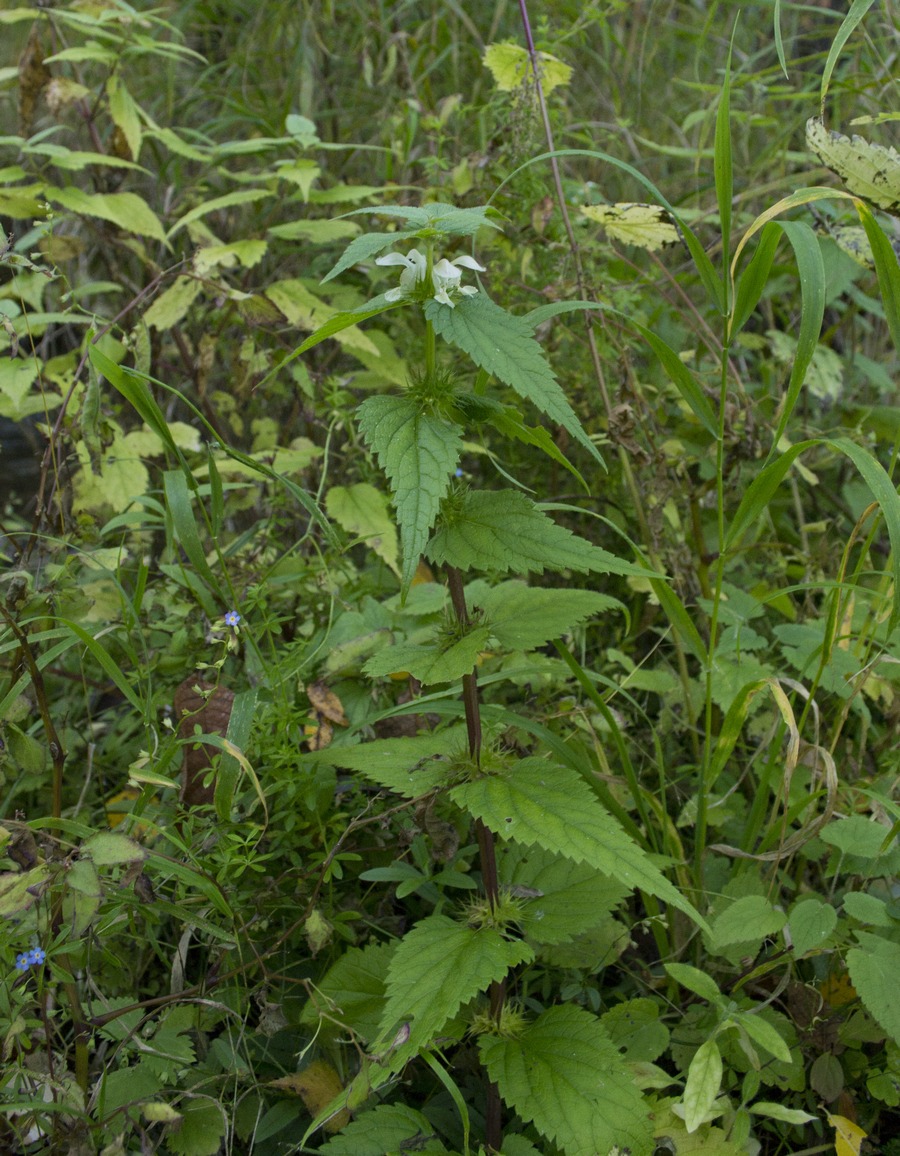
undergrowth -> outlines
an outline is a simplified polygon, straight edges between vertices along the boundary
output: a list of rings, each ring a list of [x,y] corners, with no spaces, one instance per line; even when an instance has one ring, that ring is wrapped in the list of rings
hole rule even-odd
[[[896,115],[896,27],[890,6],[593,2],[478,6],[332,2],[147,5],[65,3],[1,11],[0,424],[4,494],[0,580],[0,1040],[0,1149],[14,1153],[437,1153],[569,1156],[900,1152],[898,825],[900,499],[897,495],[900,163],[888,140]]]

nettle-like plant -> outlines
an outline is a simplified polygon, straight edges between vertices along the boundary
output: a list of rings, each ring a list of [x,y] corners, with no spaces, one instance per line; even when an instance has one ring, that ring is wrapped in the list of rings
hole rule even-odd
[[[465,907],[440,909],[416,923],[396,945],[351,949],[322,981],[313,1009],[327,1026],[337,1020],[365,1045],[360,1070],[350,1085],[319,1115],[310,1132],[391,1082],[416,1057],[428,1064],[456,1102],[468,1152],[469,1111],[442,1055],[473,1036],[486,1078],[483,1140],[492,1150],[519,1154],[537,1151],[521,1136],[503,1139],[502,1103],[566,1152],[652,1151],[654,1130],[647,1100],[600,1018],[581,1006],[547,1006],[529,991],[529,969],[541,948],[566,942],[611,920],[611,912],[631,890],[639,890],[659,937],[674,950],[701,916],[601,802],[597,784],[567,761],[565,745],[543,731],[545,748],[502,742],[498,727],[526,727],[526,720],[481,708],[476,670],[482,652],[533,651],[618,603],[608,595],[591,589],[548,589],[528,585],[520,576],[555,572],[647,576],[649,571],[621,559],[558,524],[515,484],[492,490],[472,489],[457,477],[463,443],[485,426],[538,447],[580,477],[544,428],[529,426],[520,407],[509,403],[506,386],[568,432],[600,464],[600,456],[565,396],[534,334],[536,325],[566,307],[551,304],[520,318],[499,307],[483,290],[461,284],[463,270],[483,271],[474,258],[438,256],[451,240],[497,226],[489,210],[436,203],[417,208],[388,206],[378,211],[403,222],[399,230],[355,238],[325,280],[392,247],[378,264],[403,266],[399,285],[352,312],[334,316],[299,348],[301,353],[351,324],[393,308],[419,309],[424,322],[423,353],[402,393],[368,397],[356,412],[359,427],[389,479],[402,543],[401,594],[408,594],[422,555],[445,575],[452,612],[427,638],[392,646],[368,660],[366,672],[378,677],[404,669],[423,685],[461,683],[465,722],[417,736],[328,749],[320,756],[423,808],[440,804],[457,827],[475,826],[483,891]],[[426,1117],[405,1107],[383,1105],[327,1144],[329,1152],[351,1152],[364,1134],[368,1145],[432,1130]],[[367,991],[363,1004],[347,995]],[[459,352],[475,364],[464,370]]]

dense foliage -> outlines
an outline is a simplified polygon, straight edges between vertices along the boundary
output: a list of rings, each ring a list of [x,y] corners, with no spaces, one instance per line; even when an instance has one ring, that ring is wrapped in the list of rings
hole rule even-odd
[[[896,113],[897,30],[890,5],[594,0],[484,4],[287,0],[127,4],[122,0],[65,0],[0,10],[0,473],[0,776],[0,1150],[12,1153],[433,1153],[571,1156],[900,1152],[899,891],[900,656],[899,155],[888,145]]]

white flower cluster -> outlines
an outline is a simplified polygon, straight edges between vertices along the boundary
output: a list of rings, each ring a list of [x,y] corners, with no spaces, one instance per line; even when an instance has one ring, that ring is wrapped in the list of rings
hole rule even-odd
[[[460,285],[462,268],[484,272],[485,268],[469,256],[459,256],[451,262],[444,257],[433,266],[432,279],[435,300],[452,308],[455,304],[454,297],[460,295],[470,296],[477,294],[477,288]],[[418,250],[413,249],[405,256],[398,253],[391,253],[376,259],[376,264],[384,266],[404,266],[400,279],[400,286],[385,293],[385,300],[393,302],[413,295],[418,283],[424,280],[427,274],[427,259]]]

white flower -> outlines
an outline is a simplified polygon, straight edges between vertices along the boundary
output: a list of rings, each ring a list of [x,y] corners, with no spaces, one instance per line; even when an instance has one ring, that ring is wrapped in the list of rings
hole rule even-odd
[[[454,303],[449,293],[457,291],[463,295],[469,296],[477,294],[477,289],[471,286],[460,286],[461,274],[461,266],[478,271],[485,271],[483,267],[471,257],[461,256],[451,262],[446,259],[442,259],[434,266],[432,274],[435,290],[435,300],[454,308]]]
[[[411,249],[407,256],[396,253],[391,253],[376,259],[376,265],[393,266],[399,265],[406,266],[401,274],[399,287],[388,291],[384,296],[387,301],[393,302],[412,294],[417,283],[425,278],[427,271],[427,262],[425,256],[415,249]]]
[[[434,299],[441,303],[454,307],[453,295],[474,295],[478,291],[473,287],[460,285],[462,267],[478,271],[485,271],[484,267],[469,256],[460,256],[451,261],[443,258],[435,264],[432,270],[432,281],[434,289]],[[413,295],[419,282],[424,281],[427,274],[427,260],[417,249],[413,249],[405,256],[398,253],[391,253],[376,259],[376,264],[386,266],[403,266],[399,287],[390,290],[384,295],[387,301],[394,302]]]

